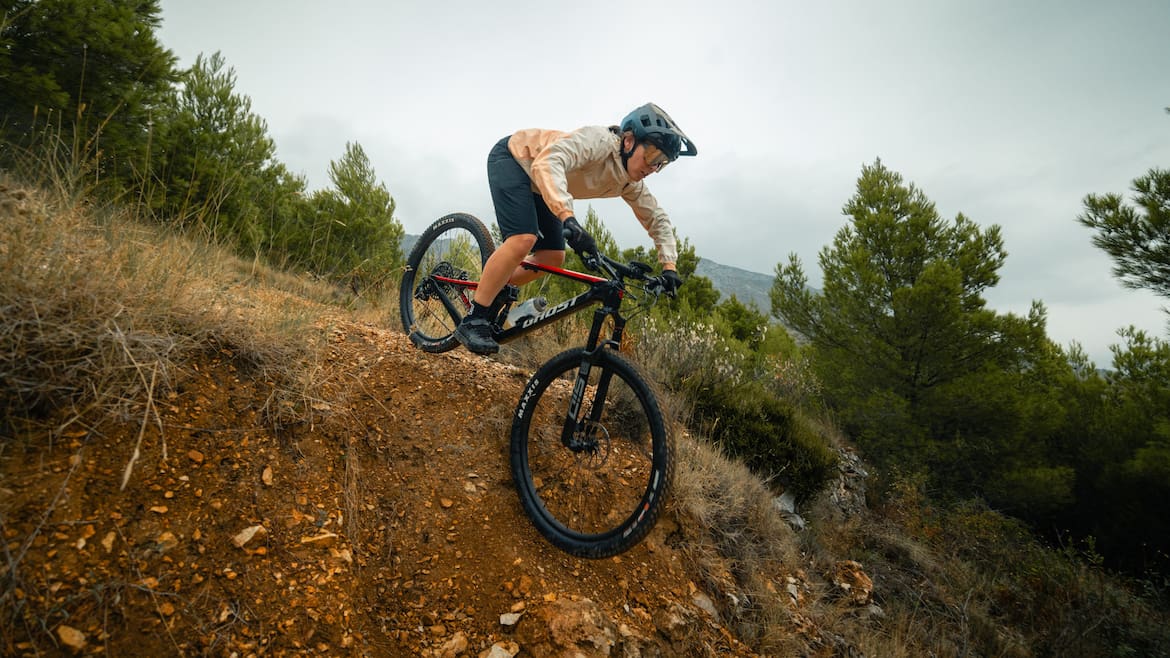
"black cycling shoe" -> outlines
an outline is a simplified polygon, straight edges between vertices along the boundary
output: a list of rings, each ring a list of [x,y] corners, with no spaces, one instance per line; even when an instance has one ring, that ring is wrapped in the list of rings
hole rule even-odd
[[[458,341],[474,353],[484,355],[498,353],[499,345],[492,337],[492,330],[490,320],[466,316],[456,328],[454,334]]]

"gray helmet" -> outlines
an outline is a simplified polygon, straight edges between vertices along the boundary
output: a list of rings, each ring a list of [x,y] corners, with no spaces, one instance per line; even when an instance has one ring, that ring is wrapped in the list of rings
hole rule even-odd
[[[672,161],[681,155],[688,156],[697,155],[697,149],[694,144],[681,130],[668,114],[655,104],[647,103],[630,112],[623,120],[620,127],[622,131],[629,131],[633,133],[636,142],[648,142],[656,146]],[[681,149],[685,143],[686,151]]]

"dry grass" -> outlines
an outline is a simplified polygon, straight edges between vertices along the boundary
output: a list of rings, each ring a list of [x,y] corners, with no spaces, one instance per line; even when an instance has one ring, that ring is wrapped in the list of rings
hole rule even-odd
[[[14,437],[20,423],[53,420],[60,430],[95,411],[118,414],[141,413],[146,424],[152,399],[175,386],[186,360],[196,353],[223,352],[278,384],[270,402],[270,417],[281,422],[292,421],[313,389],[313,343],[305,329],[317,320],[315,313],[274,288],[282,284],[299,294],[313,293],[311,284],[282,277],[254,263],[243,262],[221,249],[134,222],[116,208],[95,206],[68,195],[24,185],[7,176],[0,179],[0,278],[0,407],[7,422],[0,434]]]
[[[798,537],[774,510],[771,490],[742,464],[725,458],[709,445],[675,431],[678,456],[672,502],[681,525],[674,533],[676,548],[683,552],[703,579],[701,588],[710,594],[725,623],[743,640],[769,655],[795,655],[806,641],[793,635],[792,607],[786,589],[787,576],[798,572],[801,562]]]
[[[822,498],[806,515],[814,520],[801,545],[811,563],[823,566],[845,556],[862,562],[875,584],[874,595],[883,612],[875,620],[824,608],[818,617],[854,642],[868,656],[1030,656],[1035,655],[1090,656],[1167,655],[1170,645],[1167,614],[1126,587],[1122,579],[1094,567],[1080,555],[1042,546],[1021,523],[974,502],[943,509],[929,502],[912,482],[901,481],[888,493],[878,509],[842,520]]]

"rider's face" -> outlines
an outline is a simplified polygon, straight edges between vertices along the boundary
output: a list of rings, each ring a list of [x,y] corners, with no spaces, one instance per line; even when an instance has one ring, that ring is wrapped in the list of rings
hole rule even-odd
[[[626,164],[627,172],[631,179],[636,182],[642,180],[646,177],[662,168],[662,164],[652,165],[647,161],[646,144],[639,144],[627,160]],[[633,142],[632,136],[626,136],[625,148],[628,150]]]

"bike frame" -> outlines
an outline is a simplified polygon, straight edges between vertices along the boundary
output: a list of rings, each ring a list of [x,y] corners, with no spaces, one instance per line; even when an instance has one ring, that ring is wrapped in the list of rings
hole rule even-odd
[[[509,342],[538,329],[556,322],[565,317],[582,311],[594,304],[602,304],[596,311],[586,344],[587,353],[593,353],[598,347],[604,318],[612,315],[614,319],[614,329],[609,340],[604,343],[616,347],[620,344],[626,320],[619,312],[620,304],[625,292],[621,275],[617,272],[612,279],[547,265],[523,261],[520,266],[527,270],[540,272],[574,280],[589,285],[587,290],[548,308],[533,318],[526,318],[520,325],[504,328],[497,323],[493,323],[492,336],[499,343]],[[474,291],[478,286],[478,282],[433,275],[433,280],[468,291]],[[453,302],[444,295],[440,295],[441,301],[453,318],[462,317]]]
[[[596,310],[585,347],[584,357],[575,380],[561,435],[561,444],[577,453],[588,453],[594,451],[598,445],[588,429],[590,423],[599,424],[604,405],[592,405],[591,417],[587,419],[580,418],[590,373],[603,347],[619,348],[626,320],[618,311],[625,293],[624,278],[646,274],[602,256],[598,264],[611,274],[612,278],[601,277],[558,267],[523,261],[520,265],[525,269],[571,279],[589,285],[588,289],[545,310],[535,317],[526,319],[520,325],[506,328],[494,321],[492,331],[493,337],[498,343],[508,342],[581,311],[594,304],[601,304],[601,308]],[[478,287],[478,282],[433,275],[434,280],[459,288],[464,295]],[[605,401],[612,373],[607,370],[602,373],[594,392],[595,399]],[[601,342],[601,332],[606,316],[614,317],[614,327],[609,339]],[[440,294],[441,301],[453,318],[461,317],[453,302],[445,294]],[[511,303],[501,309],[501,316],[505,314]]]

